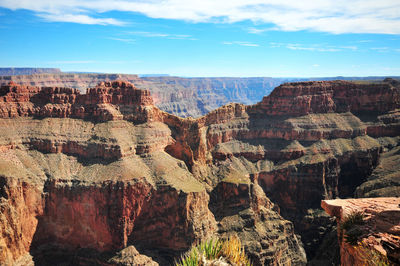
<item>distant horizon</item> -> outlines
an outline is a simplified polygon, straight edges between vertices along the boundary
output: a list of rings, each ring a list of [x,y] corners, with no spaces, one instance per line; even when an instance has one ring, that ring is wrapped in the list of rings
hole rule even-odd
[[[60,71],[59,73],[48,73],[50,72],[32,73],[35,74],[107,74],[114,75],[118,74],[127,75],[136,75],[140,77],[168,77],[191,78],[265,78],[288,79],[293,79],[304,78],[308,79],[319,78],[317,79],[324,78],[371,78],[375,79],[392,78],[400,78],[400,75],[384,75],[380,76],[376,75],[358,76],[297,76],[193,76],[173,75],[165,73],[132,73],[110,72],[105,72],[83,71],[85,72],[79,71],[65,71],[60,68],[56,67],[4,67],[0,67],[0,72],[4,69],[56,69]],[[3,75],[1,73],[0,76],[7,76],[30,75],[28,74],[23,74]]]

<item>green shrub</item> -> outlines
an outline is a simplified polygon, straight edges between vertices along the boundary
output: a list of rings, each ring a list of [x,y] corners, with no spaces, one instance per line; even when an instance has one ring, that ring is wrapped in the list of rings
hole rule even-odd
[[[218,239],[212,239],[202,242],[198,245],[191,248],[188,252],[183,255],[179,261],[175,263],[178,266],[203,266],[205,261],[209,261],[207,262],[218,260],[226,262],[234,265],[249,266],[251,265],[250,261],[246,255],[242,246],[240,240],[237,236],[233,236],[228,239],[223,241]]]
[[[360,237],[362,236],[363,232],[359,227],[354,227],[348,230],[347,230],[344,236],[345,240],[345,242],[349,243],[351,245],[357,245],[357,243]]]
[[[353,212],[346,216],[340,224],[340,229],[343,235],[343,231],[344,233],[344,237],[346,242],[352,245],[356,245],[359,239],[359,238],[363,233],[363,231],[358,227],[364,224],[364,213],[360,211],[353,211]]]
[[[210,240],[200,243],[198,247],[199,251],[204,255],[207,260],[218,258],[221,253],[222,248],[223,246],[221,241],[220,240],[216,240],[210,239]]]

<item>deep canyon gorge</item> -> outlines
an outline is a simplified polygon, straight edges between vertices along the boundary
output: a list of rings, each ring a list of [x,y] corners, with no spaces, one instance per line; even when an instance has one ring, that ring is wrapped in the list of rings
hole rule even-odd
[[[0,89],[0,263],[7,265],[127,265],[153,264],[168,265],[200,240],[218,236],[224,238],[234,234],[241,239],[247,254],[255,265],[294,265],[339,263],[339,248],[334,220],[320,208],[321,200],[359,197],[399,197],[400,190],[400,83],[392,79],[378,82],[310,81],[268,85],[276,88],[259,102],[252,105],[229,103],[212,111],[213,104],[184,114],[196,117],[181,118],[155,106],[162,101],[162,87],[159,94],[145,90],[146,82],[132,75],[131,79],[97,82],[83,94],[79,89],[42,84],[22,85],[7,81]],[[188,93],[187,98],[192,98],[192,90],[177,90],[175,94]],[[236,97],[241,98],[239,85]]]

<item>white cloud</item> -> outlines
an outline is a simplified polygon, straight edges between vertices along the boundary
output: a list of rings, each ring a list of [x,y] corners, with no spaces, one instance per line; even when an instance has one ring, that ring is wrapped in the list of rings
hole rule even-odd
[[[323,52],[337,52],[345,50],[350,50],[354,51],[358,50],[358,46],[331,46],[333,45],[326,46],[322,44],[316,44],[306,45],[295,43],[294,44],[290,43],[283,43],[271,42],[269,43],[271,48],[286,48],[292,50],[310,51]]]
[[[341,49],[348,49],[354,51],[358,50],[358,47],[356,46],[340,46]]]
[[[118,41],[133,44],[131,43],[135,43],[135,40],[133,39],[128,39],[120,38],[110,37],[106,39],[108,39]]]
[[[261,45],[254,43],[249,42],[237,41],[233,41],[231,42],[224,42],[221,44],[228,45],[232,45],[234,44],[242,46],[254,47],[258,47]]]
[[[310,46],[312,47],[307,46],[303,46],[299,44],[287,44],[286,47],[287,48],[291,50],[297,50],[310,51],[327,52],[336,52],[340,51],[340,49],[331,47],[324,48],[326,47]]]
[[[147,37],[154,37],[172,39],[177,39],[194,40],[198,40],[190,35],[176,34],[163,33],[149,32],[140,31],[136,31],[134,32],[125,32],[125,34],[138,36]]]
[[[135,63],[142,62],[137,60],[133,61],[107,61],[89,60],[62,60],[60,61],[50,61],[45,63],[53,65],[57,64],[60,65],[71,65],[90,64],[101,64],[99,63],[108,64],[118,64]]]
[[[369,48],[372,50],[383,53],[384,52],[388,52],[390,49],[387,47],[371,47],[373,48]]]
[[[325,32],[337,34],[346,33],[369,33],[400,34],[400,1],[396,0],[305,0],[301,1],[295,0],[233,0],[229,1],[223,0],[131,0],[118,0],[114,1],[100,0],[15,0],[0,0],[0,7],[12,9],[26,9],[34,11],[52,21],[61,21],[90,24],[117,25],[123,25],[122,21],[109,18],[96,18],[89,15],[103,13],[109,11],[120,11],[140,13],[152,18],[157,18],[183,20],[193,22],[200,22],[229,23],[250,20],[259,24],[272,24],[277,30],[292,31],[307,30]]]
[[[47,63],[52,64],[91,64],[96,63],[96,61],[90,60],[79,60],[73,61],[75,60],[71,60],[69,61],[52,61]]]
[[[92,25],[96,24],[101,25],[109,25],[122,26],[127,24],[123,22],[112,18],[96,18],[81,14],[55,14],[41,13],[37,15],[43,18],[48,21],[59,22],[66,22],[84,24],[88,24]]]
[[[260,29],[252,27],[250,28],[248,28],[248,33],[255,34],[260,34],[269,30],[272,30],[270,29]]]

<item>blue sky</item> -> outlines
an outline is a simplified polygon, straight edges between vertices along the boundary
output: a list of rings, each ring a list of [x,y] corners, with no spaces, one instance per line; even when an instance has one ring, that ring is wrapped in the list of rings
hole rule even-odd
[[[182,76],[252,76],[297,77],[400,75],[400,0],[356,0],[352,1],[330,0],[279,1],[275,0],[233,0],[229,1],[203,0],[128,1],[58,0],[0,0],[0,45],[1,67],[56,67],[66,71],[77,71],[144,74],[166,74]]]

